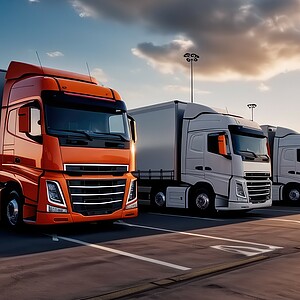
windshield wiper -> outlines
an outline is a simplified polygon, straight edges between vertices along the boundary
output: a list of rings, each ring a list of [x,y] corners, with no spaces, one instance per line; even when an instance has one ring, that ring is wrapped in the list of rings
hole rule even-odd
[[[120,134],[112,133],[105,133],[97,132],[93,132],[94,134],[106,136],[111,137],[109,136],[114,136],[119,138],[123,141],[128,141],[125,137]]]
[[[249,154],[252,156],[246,155],[244,156],[251,158],[253,157],[256,158],[258,157],[255,153],[255,152],[247,150],[239,150],[239,154]]]
[[[51,129],[54,131],[65,132],[78,133],[84,135],[88,140],[93,141],[93,139],[86,131],[82,130],[74,130],[58,129]]]

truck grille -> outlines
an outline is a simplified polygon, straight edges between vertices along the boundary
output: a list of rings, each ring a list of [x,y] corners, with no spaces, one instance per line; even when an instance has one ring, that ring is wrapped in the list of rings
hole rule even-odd
[[[71,198],[72,208],[73,212],[76,212],[86,216],[95,215],[101,215],[110,214],[122,208],[125,190],[126,180],[120,179],[113,180],[68,180],[69,194],[70,192]]]
[[[262,203],[270,199],[271,199],[271,192],[270,173],[245,173],[245,178],[247,183],[247,187],[249,196],[249,199],[251,203]]]
[[[121,165],[101,164],[66,164],[65,163],[64,168],[67,173],[77,173],[82,174],[80,173],[101,174],[105,174],[120,175],[120,176],[127,172],[128,172],[128,165]]]

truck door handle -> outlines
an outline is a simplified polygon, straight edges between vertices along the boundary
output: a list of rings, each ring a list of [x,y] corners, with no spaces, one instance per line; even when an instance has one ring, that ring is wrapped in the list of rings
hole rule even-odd
[[[205,167],[205,170],[207,170],[211,171],[213,169],[210,167]]]
[[[19,157],[15,157],[14,161],[16,162],[14,163],[20,163],[21,161],[21,160]]]
[[[203,170],[203,166],[195,166],[195,169],[198,170]]]

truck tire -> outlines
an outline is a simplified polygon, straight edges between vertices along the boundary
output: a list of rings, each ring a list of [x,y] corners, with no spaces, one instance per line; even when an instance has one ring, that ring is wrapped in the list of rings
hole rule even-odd
[[[22,226],[23,220],[23,206],[20,195],[19,194],[16,190],[13,189],[8,191],[5,195],[5,198],[3,210],[3,219],[5,223],[6,226],[12,228],[19,228],[21,224]]]
[[[151,206],[156,209],[161,209],[166,207],[166,194],[164,190],[162,189],[157,189],[156,191],[155,189],[151,196]]]
[[[293,185],[289,185],[284,188],[284,200],[290,203],[295,204],[300,204],[300,185],[296,184],[291,184]]]
[[[215,196],[213,192],[208,189],[204,187],[200,187],[193,191],[192,192],[189,201],[189,206],[192,210],[194,212],[202,214],[213,213],[216,211],[215,208]]]

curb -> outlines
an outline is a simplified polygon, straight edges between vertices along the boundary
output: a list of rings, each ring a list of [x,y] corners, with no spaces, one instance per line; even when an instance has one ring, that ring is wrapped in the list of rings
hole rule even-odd
[[[132,296],[136,294],[159,288],[166,286],[169,286],[173,284],[198,278],[203,276],[210,275],[223,271],[225,271],[260,261],[264,260],[268,258],[268,256],[262,255],[258,256],[245,259],[230,263],[226,263],[202,269],[200,269],[187,273],[185,273],[156,281],[151,282],[135,286],[120,290],[93,297],[85,298],[87,300],[109,300]]]

